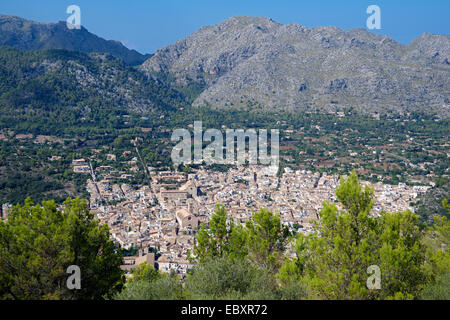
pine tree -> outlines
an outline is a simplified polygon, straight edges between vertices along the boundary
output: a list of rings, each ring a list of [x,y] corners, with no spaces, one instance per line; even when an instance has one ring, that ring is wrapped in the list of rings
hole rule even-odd
[[[124,276],[120,266],[123,260],[121,254],[110,239],[109,228],[105,225],[101,226],[89,210],[86,201],[68,199],[63,205],[63,210],[58,209],[54,201],[45,201],[40,204],[34,205],[28,197],[23,206],[19,205],[13,207],[7,221],[0,224],[0,297],[7,299],[100,299],[111,297],[122,288],[124,281]],[[76,264],[80,269],[81,289],[70,290],[67,286],[67,281],[70,275],[67,271],[68,267]]]
[[[418,226],[418,216],[409,211],[396,213],[382,213],[379,218],[370,214],[374,203],[372,189],[367,186],[363,189],[354,171],[347,179],[342,178],[336,192],[339,202],[339,206],[325,202],[315,225],[315,232],[307,236],[299,235],[296,246],[297,258],[285,262],[278,275],[279,279],[286,284],[297,281],[305,284],[311,297],[322,299],[412,299],[418,296],[426,278],[423,268],[425,259],[422,241],[423,236]]]

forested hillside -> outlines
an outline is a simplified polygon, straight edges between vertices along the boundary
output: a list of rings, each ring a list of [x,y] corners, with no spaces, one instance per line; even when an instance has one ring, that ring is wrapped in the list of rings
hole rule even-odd
[[[0,119],[0,126],[36,134],[63,134],[77,129],[86,130],[91,127],[114,125],[115,117],[133,111],[147,116],[185,104],[184,99],[180,94],[153,78],[148,78],[134,68],[126,66],[119,60],[109,55],[89,54],[59,50],[29,52],[7,47],[0,47],[0,108],[2,115]]]

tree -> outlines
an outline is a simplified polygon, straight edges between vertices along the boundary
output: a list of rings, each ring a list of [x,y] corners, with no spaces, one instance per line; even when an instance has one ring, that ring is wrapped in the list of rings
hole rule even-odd
[[[246,254],[245,243],[246,239],[241,226],[237,226],[231,221],[227,222],[227,214],[225,209],[223,206],[217,205],[215,212],[212,216],[209,223],[209,229],[204,225],[201,226],[199,231],[196,236],[196,243],[194,246],[192,253],[188,251],[188,259],[192,262],[197,261],[202,262],[214,257],[220,257],[224,255],[228,255],[235,258],[244,257]]]
[[[445,197],[442,201],[442,207],[446,209],[450,212],[450,204],[449,206],[448,201]]]
[[[129,282],[146,281],[151,282],[161,277],[161,275],[158,270],[157,270],[152,266],[148,264],[144,263],[135,268],[132,274],[132,277],[128,280]]]
[[[253,264],[245,259],[232,259],[226,256],[210,258],[197,265],[187,277],[185,284],[186,295],[188,299],[212,300],[219,299],[243,299],[248,300],[279,299],[279,294],[275,280],[270,270]]]
[[[191,261],[198,261],[198,264],[187,277],[185,289],[188,298],[195,299],[277,299],[282,297],[273,272],[276,267],[285,247],[289,233],[288,229],[281,224],[279,217],[266,210],[261,210],[255,213],[245,226],[236,225],[231,221],[227,221],[227,214],[224,206],[217,206],[215,213],[210,220],[209,227],[202,226],[196,237],[196,244],[193,251],[193,255],[188,254]],[[289,293],[290,297],[294,293]]]
[[[180,281],[176,274],[158,274],[157,278],[147,277],[136,281],[132,280],[127,282],[124,289],[119,293],[114,296],[114,300],[179,300],[184,299],[183,289]]]
[[[298,235],[296,247],[297,259],[287,260],[278,274],[278,278],[288,283],[296,279],[306,284],[311,297],[325,299],[409,299],[417,297],[426,278],[423,270],[424,258],[424,250],[422,242],[422,234],[417,225],[418,216],[408,211],[397,213],[382,213],[378,219],[370,213],[373,206],[373,190],[367,186],[363,189],[354,171],[347,179],[342,178],[336,192],[341,210],[336,205],[325,202],[319,214],[320,219],[314,224],[315,232],[307,236]],[[380,288],[373,287],[369,289],[367,284],[377,274],[368,274],[368,270],[380,270]]]
[[[265,265],[275,267],[278,265],[282,253],[284,252],[287,241],[290,235],[289,229],[285,226],[283,226],[278,216],[273,214],[271,211],[265,209],[261,209],[253,215],[251,219],[246,223],[247,245],[250,260],[261,265]]]
[[[425,286],[421,298],[427,300],[450,300],[450,294],[449,288],[450,284],[450,253],[449,249],[450,241],[450,221],[445,217],[435,217],[433,226],[428,228],[424,239],[424,243],[426,247],[426,271],[429,277],[429,281]],[[446,207],[446,201],[443,201],[443,206]]]
[[[105,225],[101,226],[89,210],[86,201],[78,199],[69,199],[63,203],[62,209],[58,209],[54,201],[45,201],[40,204],[34,205],[28,197],[23,206],[19,205],[13,207],[7,221],[0,223],[0,296],[7,299],[99,299],[111,297],[122,288],[124,281],[124,276],[120,266],[123,260],[121,254],[110,239],[109,228]],[[70,274],[66,274],[67,268],[72,265],[79,266],[81,273],[81,290],[68,290],[67,281]]]

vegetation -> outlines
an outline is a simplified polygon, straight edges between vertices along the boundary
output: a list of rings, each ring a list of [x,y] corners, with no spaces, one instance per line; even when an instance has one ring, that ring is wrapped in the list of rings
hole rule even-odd
[[[88,209],[87,202],[77,199],[65,201],[60,210],[53,201],[46,201],[35,205],[28,198],[23,206],[19,205],[15,206],[9,215],[7,222],[0,222],[0,298],[5,299],[99,299],[111,297],[122,288],[124,281],[124,276],[120,268],[123,258],[110,239],[109,229],[106,225],[100,226]],[[67,268],[73,265],[79,266],[81,273],[81,290],[69,290],[67,286],[68,277]]]
[[[336,204],[324,203],[324,208],[320,211],[314,234],[304,236],[300,233],[297,237],[296,250],[297,258],[287,261],[280,272],[279,277],[285,281],[293,278],[305,282],[312,296],[321,299],[411,299],[418,297],[422,286],[427,281],[424,270],[425,250],[422,241],[423,235],[417,224],[419,218],[411,212],[384,213],[378,218],[369,215],[373,205],[373,191],[368,187],[362,189],[354,172],[347,180],[341,179],[341,183],[335,192],[343,210],[338,209]],[[374,290],[367,287],[366,282],[369,276],[367,271],[370,266],[379,266],[381,285],[380,290]]]
[[[121,292],[115,295],[113,299],[120,300],[176,300],[183,299],[183,291],[181,283],[175,274],[164,274],[156,270],[151,266],[144,264],[137,267]]]
[[[279,299],[281,296],[275,280],[271,274],[271,270],[267,268],[256,265],[245,259],[233,259],[228,256],[221,256],[223,257],[212,258],[202,263],[192,271],[192,273],[187,277],[185,287],[187,299],[209,300],[214,299],[237,299],[252,300]]]
[[[432,224],[435,216],[444,216],[448,219],[450,219],[450,211],[447,204],[441,205],[446,199],[450,193],[450,179],[446,178],[439,178],[441,179],[436,179],[436,183],[434,187],[421,196],[415,204],[416,209],[417,208],[416,212],[420,217],[421,221],[427,224]]]
[[[437,300],[450,300],[450,295],[449,291],[450,285],[450,256],[449,252],[450,238],[450,221],[444,217],[435,217],[433,227],[427,227],[427,229],[424,240],[426,247],[426,261],[427,259],[426,271],[430,280],[425,286],[421,297],[422,299]],[[448,210],[450,209],[445,198],[442,205]]]

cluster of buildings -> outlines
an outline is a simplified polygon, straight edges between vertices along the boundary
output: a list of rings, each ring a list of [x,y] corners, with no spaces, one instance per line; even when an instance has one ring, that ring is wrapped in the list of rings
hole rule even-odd
[[[90,171],[90,167],[85,159],[76,159],[72,161],[73,171],[76,173],[89,173]],[[56,159],[52,158],[51,160],[57,160],[57,157]]]
[[[269,167],[259,166],[242,166],[229,169],[226,173],[202,169],[196,170],[187,175],[179,172],[163,171],[150,171],[151,184],[135,189],[125,184],[117,185],[103,173],[102,180],[89,179],[87,186],[90,196],[90,207],[100,221],[109,225],[112,238],[116,244],[126,249],[138,248],[140,253],[137,257],[127,257],[124,270],[132,269],[141,263],[149,262],[157,266],[160,270],[185,275],[193,266],[187,259],[188,251],[193,248],[195,241],[195,233],[201,223],[207,224],[217,205],[221,204],[226,208],[229,219],[242,224],[251,218],[253,212],[265,208],[279,214],[281,221],[293,231],[307,233],[312,231],[312,221],[318,219],[318,213],[323,206],[323,201],[337,202],[334,192],[339,182],[338,176],[317,173],[301,170],[296,171],[286,168],[281,176]],[[426,191],[429,187],[412,187],[402,184],[395,186],[378,183],[373,186],[376,199],[372,214],[379,214],[382,210],[393,211],[413,210],[410,204],[419,194]],[[153,252],[158,252],[157,259]]]

